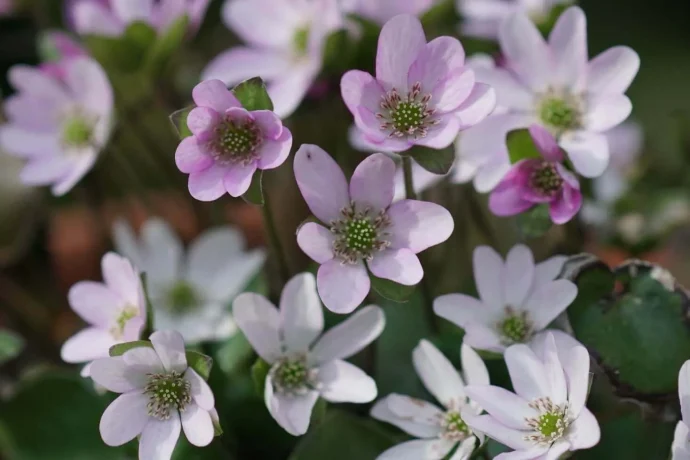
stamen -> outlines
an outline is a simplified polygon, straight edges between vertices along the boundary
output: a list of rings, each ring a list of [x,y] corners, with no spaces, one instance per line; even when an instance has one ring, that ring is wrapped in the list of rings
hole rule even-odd
[[[81,113],[71,113],[65,116],[62,126],[62,133],[61,137],[63,145],[67,147],[83,147],[90,144],[93,136],[95,121]]]
[[[149,397],[149,401],[147,405],[148,415],[156,418],[160,420],[166,420],[170,418],[173,410],[177,410],[183,412],[191,401],[191,384],[185,379],[183,375],[175,371],[167,373],[153,374],[148,374],[149,379],[144,391]]]
[[[426,137],[429,127],[437,125],[441,121],[430,118],[435,114],[435,109],[431,109],[427,106],[431,99],[431,94],[421,95],[421,83],[417,82],[404,98],[400,97],[395,87],[383,96],[380,106],[383,111],[376,114],[376,118],[387,121],[379,126],[382,131],[389,131],[389,137],[403,137],[408,136],[416,139]]]
[[[464,440],[472,434],[467,424],[466,424],[457,410],[451,409],[445,413],[440,421],[441,429],[441,437],[450,441],[459,442]]]
[[[497,325],[499,333],[502,337],[505,344],[522,343],[526,342],[532,335],[532,325],[528,318],[526,311],[516,312],[512,307],[508,306],[505,310],[505,316]]]
[[[229,165],[234,164],[246,165],[252,162],[258,158],[258,149],[263,142],[261,129],[254,120],[250,119],[243,121],[238,121],[227,118],[223,122],[219,123],[215,130],[216,135],[210,146],[214,159],[218,162]]]
[[[175,283],[169,291],[167,295],[167,304],[173,313],[181,313],[186,312],[199,305],[200,301],[199,296],[196,290],[192,285],[185,281],[182,280]]]
[[[563,93],[557,92],[551,89],[545,93],[538,103],[537,112],[543,123],[558,135],[566,131],[577,129],[582,127],[583,123],[583,112],[582,101],[576,96],[569,93]]]
[[[371,261],[376,253],[390,246],[390,242],[385,239],[389,234],[384,231],[390,224],[390,219],[384,210],[374,215],[369,208],[356,212],[354,202],[341,210],[341,218],[331,223],[330,231],[337,236],[333,244],[334,253],[345,263],[354,264],[361,260]]]
[[[125,328],[129,320],[137,316],[139,312],[138,308],[134,306],[130,305],[126,305],[120,312],[115,321],[115,323],[110,329],[110,334],[114,339],[119,340],[123,337]]]
[[[549,162],[544,161],[532,171],[529,180],[531,188],[537,191],[541,194],[549,197],[555,195],[562,188],[564,181],[554,164]]]
[[[269,372],[269,376],[276,392],[291,395],[302,395],[309,391],[317,387],[317,369],[309,368],[307,362],[306,356],[301,355],[294,357],[284,357],[273,365]]]
[[[558,405],[554,404],[548,396],[543,398],[539,398],[529,403],[529,406],[539,412],[539,416],[525,419],[526,423],[534,432],[524,437],[525,440],[535,442],[536,444],[549,445],[562,437],[572,421],[568,411],[568,404]]]

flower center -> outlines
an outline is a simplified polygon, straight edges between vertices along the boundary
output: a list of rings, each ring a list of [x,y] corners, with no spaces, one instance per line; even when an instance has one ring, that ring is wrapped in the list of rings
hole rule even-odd
[[[293,46],[295,51],[297,55],[302,56],[306,54],[308,47],[309,39],[310,35],[310,31],[309,27],[304,27],[299,29],[294,33],[293,40]]]
[[[519,343],[524,343],[532,334],[532,327],[527,317],[527,312],[516,312],[510,307],[506,307],[506,315],[498,325],[498,329],[506,344]]]
[[[306,356],[299,356],[295,357],[285,357],[275,363],[269,372],[269,375],[276,391],[283,394],[300,395],[315,387],[316,381],[316,370],[308,367],[306,360]]]
[[[154,374],[148,374],[148,382],[145,387],[145,394],[149,396],[149,401],[147,405],[148,415],[156,418],[160,420],[165,420],[169,419],[173,410],[184,411],[186,407],[191,401],[191,384],[179,373],[174,370],[168,373]]]
[[[139,311],[137,307],[131,305],[127,305],[121,310],[115,320],[115,324],[111,327],[110,332],[111,336],[116,340],[120,340],[124,334],[124,330],[128,321],[132,319],[138,315]]]
[[[576,129],[582,126],[582,122],[583,112],[580,101],[574,96],[570,94],[559,95],[550,90],[541,100],[538,107],[538,114],[544,124],[557,134],[561,134],[566,131]]]
[[[213,156],[216,161],[226,165],[235,164],[247,165],[258,158],[258,148],[262,143],[262,138],[260,129],[254,120],[249,119],[245,121],[240,121],[227,119],[216,127],[216,137],[212,148]]]
[[[529,179],[531,188],[546,196],[551,196],[557,193],[562,188],[564,181],[557,169],[555,164],[544,161],[536,168],[532,172]]]
[[[458,411],[454,410],[450,410],[445,413],[441,422],[442,431],[441,436],[445,439],[452,441],[462,441],[472,434],[468,426],[464,421]]]
[[[170,290],[168,293],[168,304],[171,311],[175,313],[182,313],[190,310],[199,305],[199,297],[196,291],[192,285],[185,281],[178,281]]]
[[[64,145],[74,147],[81,147],[89,144],[93,134],[93,123],[82,115],[73,115],[67,118],[66,118],[62,126],[62,141]]]
[[[375,115],[381,122],[380,129],[389,132],[389,137],[399,137],[410,136],[416,139],[426,137],[429,128],[441,122],[432,118],[436,109],[429,109],[428,104],[432,96],[429,94],[421,95],[421,84],[418,82],[413,85],[412,90],[404,97],[400,97],[395,87],[383,96],[380,105],[381,111]]]
[[[341,219],[330,223],[331,232],[335,234],[336,238],[333,244],[334,253],[345,263],[355,263],[363,259],[368,260],[373,259],[375,253],[391,245],[385,238],[388,234],[384,231],[390,224],[390,219],[384,210],[375,215],[368,208],[360,212],[355,211],[355,204],[353,203],[341,210]]]
[[[538,417],[526,418],[527,425],[533,430],[532,434],[526,435],[524,439],[540,444],[550,444],[561,438],[572,421],[569,416],[567,403],[562,405],[557,405],[552,402],[550,398],[547,397],[534,400],[528,405],[539,412]]]

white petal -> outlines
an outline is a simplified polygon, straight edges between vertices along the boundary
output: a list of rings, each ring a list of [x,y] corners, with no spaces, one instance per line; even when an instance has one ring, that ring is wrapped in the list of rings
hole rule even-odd
[[[503,261],[499,254],[494,250],[487,246],[479,246],[474,250],[473,257],[473,268],[476,287],[479,294],[484,304],[495,310],[503,309],[505,304],[500,287],[504,285],[505,279]]]
[[[182,244],[179,238],[168,224],[161,219],[153,218],[145,222],[141,229],[141,236],[142,244],[146,251],[146,264],[141,269],[147,272],[147,279],[163,284],[174,282],[178,277],[183,253]]]
[[[183,430],[186,437],[192,445],[203,447],[211,443],[214,436],[214,428],[212,419],[210,413],[195,404],[189,404],[181,414],[181,421]]]
[[[215,403],[214,396],[210,387],[206,381],[192,368],[188,368],[185,374],[185,379],[191,384],[191,394],[196,404],[204,410],[207,411],[213,410]]]
[[[679,421],[676,426],[672,448],[672,460],[690,460],[690,431],[687,426],[683,421]]]
[[[447,452],[439,452],[435,447],[439,441],[423,440],[414,440],[399,444],[385,451],[377,457],[377,460],[437,460],[444,457]]]
[[[280,316],[284,343],[290,351],[298,351],[303,352],[308,350],[309,346],[322,332],[324,325],[323,309],[316,288],[316,281],[314,275],[310,273],[302,273],[290,279],[283,289],[280,300]]]
[[[690,422],[690,361],[686,361],[680,369],[678,383],[680,403],[682,415],[682,419],[687,422]]]
[[[118,393],[123,393],[137,390],[145,386],[147,379],[145,374],[137,372],[128,367],[122,357],[113,357],[111,358],[103,358],[95,360],[91,365],[90,369],[91,377],[97,384],[111,391]]]
[[[568,280],[560,279],[541,286],[536,288],[523,305],[524,309],[529,312],[529,317],[533,324],[534,329],[538,331],[544,328],[569,306],[573,301],[577,295],[577,286]]]
[[[372,409],[370,415],[374,418],[394,425],[409,434],[416,437],[423,438],[436,438],[440,433],[440,426],[437,418],[442,416],[442,412],[433,405],[424,401],[401,395],[394,394],[378,401]],[[401,405],[399,401],[408,401],[408,409],[401,415],[391,410],[390,406],[391,400],[398,400],[398,406]]]
[[[108,331],[97,328],[87,328],[78,332],[64,343],[61,349],[61,357],[65,362],[72,363],[80,363],[90,361],[95,359],[109,357],[109,348],[117,343]]]
[[[588,91],[593,94],[601,95],[610,94],[621,94],[626,91],[635,77],[640,67],[640,59],[637,53],[628,47],[618,46],[609,49],[600,54],[590,61],[588,72]]]
[[[549,37],[549,45],[554,61],[554,83],[558,84],[571,89],[575,93],[581,92],[587,82],[588,60],[587,35],[587,24],[584,12],[578,6],[568,9],[560,16]]]
[[[573,449],[584,449],[591,448],[599,442],[601,435],[599,424],[595,417],[587,408],[583,408],[578,418],[573,423],[570,428],[570,432],[568,437]]]
[[[525,440],[526,431],[511,428],[502,424],[495,418],[490,415],[480,415],[482,416],[467,417],[463,418],[473,431],[483,433],[490,437],[507,446],[517,450],[528,450],[534,448],[534,444],[530,441]]]
[[[567,132],[559,139],[559,144],[567,153],[576,171],[586,177],[591,178],[599,176],[604,172],[609,163],[609,148],[607,140],[605,136],[601,134],[584,131]]]
[[[551,334],[546,340],[546,345],[544,355],[544,366],[546,371],[545,380],[550,387],[550,391],[549,395],[554,403],[560,405],[566,402],[568,397],[566,378],[558,356],[558,352],[554,338]]]
[[[504,356],[513,387],[516,393],[529,402],[541,397],[550,396],[550,386],[547,380],[547,375],[545,365],[527,345],[519,344],[508,347]]]
[[[464,383],[459,373],[445,356],[432,344],[426,340],[421,340],[419,344],[413,351],[413,364],[418,375],[427,389],[441,404],[447,408],[458,406],[465,400]]]
[[[584,124],[587,130],[600,133],[605,132],[617,126],[627,119],[632,111],[632,103],[628,97],[624,95],[608,95],[604,97],[591,98],[589,102],[587,113],[585,117]]]
[[[281,347],[279,334],[280,322],[280,316],[278,310],[263,296],[252,293],[243,293],[233,301],[233,315],[237,324],[252,345],[253,349],[266,361],[272,364],[281,354]]]
[[[340,402],[365,403],[373,401],[377,395],[377,389],[376,382],[363,371],[357,367],[345,361],[340,360],[336,360],[325,364],[318,368],[318,378],[321,385],[319,389],[321,396],[326,400],[332,402]]]
[[[535,417],[538,413],[528,405],[528,401],[517,395],[503,388],[491,385],[487,386],[480,386],[468,385],[465,390],[470,399],[476,402],[488,412],[493,417],[505,426],[515,429],[527,429],[525,419]]]
[[[139,458],[150,460],[170,460],[175,447],[180,435],[181,429],[181,421],[178,413],[174,412],[168,420],[162,421],[151,418],[143,431],[139,441]]]
[[[208,230],[203,233],[190,245],[187,260],[187,273],[191,280],[196,283],[213,278],[217,273],[225,270],[231,259],[237,262],[241,261],[241,257],[234,257],[242,254],[245,247],[245,241],[241,232],[236,228],[229,226],[224,226]]]
[[[141,260],[143,255],[143,251],[140,247],[135,234],[128,222],[122,219],[117,219],[113,225],[113,243],[117,252],[130,260],[136,267],[144,269],[144,267]]]
[[[150,419],[147,408],[149,397],[139,391],[122,394],[109,405],[104,412],[101,418],[99,427],[102,439],[108,446],[120,446],[132,440],[142,432]]]
[[[569,350],[559,351],[559,357],[566,354],[566,360],[561,359],[561,363],[565,372],[568,385],[568,398],[569,408],[573,414],[578,414],[585,405],[589,389],[590,375],[589,371],[590,367],[590,357],[586,348],[582,346],[576,346]]]
[[[121,356],[129,371],[136,372],[143,375],[150,373],[160,373],[166,371],[158,355],[154,349],[149,347],[137,347],[127,351]]]
[[[300,436],[306,433],[309,425],[312,409],[318,398],[319,394],[315,391],[310,391],[304,395],[297,396],[283,395],[273,392],[271,379],[266,379],[264,399],[269,411],[278,424],[289,433],[294,436]]]
[[[143,298],[143,293],[139,273],[126,258],[120,256],[112,252],[108,252],[102,259],[102,269],[104,281],[109,288],[118,294],[128,304],[142,309],[146,307],[142,304]]]
[[[540,33],[527,15],[521,12],[508,17],[502,24],[499,33],[499,39],[503,53],[508,61],[510,68],[535,92],[542,92],[547,89],[551,75],[549,49]]]
[[[530,289],[533,282],[534,274],[534,261],[532,253],[527,246],[520,244],[513,247],[508,254],[506,258],[503,274],[504,302],[507,305],[517,306],[522,304]]]
[[[467,344],[463,342],[461,349],[461,360],[464,378],[467,385],[489,385],[490,383],[488,370],[484,362],[475,350]]]
[[[533,284],[535,287],[540,286],[556,279],[560,273],[567,259],[567,256],[554,256],[536,265]]]
[[[184,340],[179,332],[170,330],[165,331],[156,331],[150,336],[150,340],[164,367],[168,371],[184,372],[187,368],[187,364]]]

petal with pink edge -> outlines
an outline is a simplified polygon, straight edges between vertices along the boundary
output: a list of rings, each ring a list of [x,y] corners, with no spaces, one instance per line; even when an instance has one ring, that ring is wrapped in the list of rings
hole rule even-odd
[[[327,262],[320,267],[317,274],[317,286],[319,294],[325,306],[335,313],[343,314],[350,313],[363,302],[370,289],[370,279],[363,263],[345,264],[336,258]]]
[[[261,147],[259,153],[260,156],[257,165],[259,169],[265,170],[277,168],[285,162],[289,156],[293,140],[291,131],[284,127],[276,140],[268,139],[264,139]]]
[[[375,254],[373,259],[366,264],[374,275],[380,278],[387,279],[403,285],[412,286],[420,282],[423,276],[424,272],[420,262],[415,253],[409,249],[386,249]]]
[[[283,124],[279,117],[273,112],[269,110],[257,110],[250,113],[261,130],[263,137],[273,140],[277,140],[281,135],[283,131]]]
[[[441,243],[447,240],[453,232],[454,226],[453,218],[447,210],[441,206],[433,203],[414,200],[403,200],[393,204],[387,212],[391,222],[389,239],[392,248],[407,248],[416,254],[430,247]]]
[[[440,123],[430,128],[426,136],[414,140],[415,144],[420,145],[434,149],[444,149],[452,144],[457,137],[461,127],[461,123],[459,118],[450,113],[444,115],[439,119]]]
[[[411,66],[426,45],[426,38],[420,21],[412,15],[399,15],[388,21],[382,29],[379,37],[376,61],[376,79],[382,83],[386,91],[396,88],[401,95],[407,94],[408,90],[407,77]]]
[[[298,229],[297,236],[297,242],[300,247],[311,259],[320,264],[327,262],[334,258],[333,248],[333,244],[335,240],[335,236],[331,231],[319,224],[312,222],[307,222]]]
[[[533,92],[542,92],[546,90],[551,82],[551,62],[549,49],[541,34],[526,14],[521,12],[512,15],[505,19],[500,27],[499,36],[502,51],[507,61],[508,65]]]
[[[214,164],[206,169],[191,173],[188,182],[188,188],[191,196],[200,201],[213,201],[219,198],[225,194],[227,190],[224,184],[224,179],[230,168],[222,166]]]
[[[394,182],[396,166],[393,160],[385,155],[380,153],[371,155],[359,164],[355,170],[351,179],[349,189],[351,199],[356,205],[357,210],[362,211],[368,208],[374,215],[386,209],[392,203],[395,185]]]
[[[175,153],[175,161],[179,170],[184,173],[195,173],[200,172],[209,168],[214,164],[214,160],[206,151],[204,145],[200,144],[199,140],[194,136],[189,136],[182,140]]]
[[[257,164],[255,161],[245,165],[237,164],[230,166],[223,180],[224,187],[231,196],[238,197],[247,192],[251,184],[252,178],[257,168]]]
[[[210,108],[219,113],[223,113],[229,109],[235,107],[242,107],[239,101],[225,85],[222,81],[214,79],[200,82],[192,91],[193,100],[197,106]]]

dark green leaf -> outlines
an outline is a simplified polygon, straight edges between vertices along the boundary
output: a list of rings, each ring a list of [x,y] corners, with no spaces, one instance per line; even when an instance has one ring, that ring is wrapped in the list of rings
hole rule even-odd
[[[540,153],[530,135],[529,130],[525,129],[521,129],[519,130],[511,131],[507,136],[507,147],[508,147],[511,164],[514,164],[522,160],[532,158],[542,158],[542,154]]]
[[[192,133],[187,124],[187,118],[190,112],[193,110],[194,106],[190,106],[183,109],[178,110],[172,113],[169,118],[175,130],[180,138],[183,139],[192,135]]]
[[[444,175],[448,173],[452,167],[455,160],[455,152],[452,146],[439,150],[435,150],[430,148],[419,146],[415,146],[406,153],[410,156],[422,167],[429,172],[440,175]]]
[[[186,357],[189,368],[190,367],[200,375],[204,380],[208,380],[210,375],[213,364],[213,359],[207,355],[194,351],[186,351]]]
[[[189,23],[189,19],[186,15],[179,18],[170,25],[155,41],[150,48],[147,59],[147,69],[154,74],[158,74],[164,70],[166,65],[171,57],[180,47],[184,41],[187,34]]]
[[[324,46],[324,67],[330,71],[343,71],[351,68],[348,64],[353,57],[354,49],[354,43],[352,43],[349,32],[343,28],[334,32],[329,35]]]
[[[251,372],[252,378],[257,395],[263,398],[265,387],[265,382],[271,367],[271,365],[260,358],[257,358],[256,362],[252,365]]]
[[[245,109],[249,111],[264,110],[273,110],[273,104],[268,94],[264,81],[259,77],[254,77],[237,85],[232,91]]]
[[[14,358],[20,354],[25,345],[24,341],[20,336],[13,332],[5,329],[0,329],[0,365]]]
[[[154,326],[154,317],[155,315],[153,305],[150,298],[149,293],[147,278],[147,274],[145,272],[140,275],[140,277],[144,293],[146,304],[146,317],[145,326],[141,336],[145,337],[149,337],[155,331]]]
[[[264,206],[263,187],[262,181],[263,177],[263,171],[259,170],[260,171],[255,172],[253,176],[248,191],[241,197],[247,202],[259,206]]]
[[[114,345],[109,349],[109,355],[112,357],[121,356],[126,352],[132,349],[142,347],[147,347],[151,348],[154,346],[148,341],[141,340],[139,341],[135,341],[122,343]]]
[[[143,22],[134,22],[128,26],[123,35],[119,37],[85,36],[84,42],[91,53],[107,70],[128,73],[141,69],[148,51],[155,41],[157,35],[155,29]]]
[[[393,281],[377,277],[370,273],[371,286],[377,293],[386,299],[401,303],[407,302],[415,291],[417,285],[411,286],[402,285]]]
[[[249,360],[253,352],[252,346],[241,332],[238,332],[229,339],[215,354],[218,367],[226,374],[231,374],[237,372],[242,365]]]
[[[525,239],[539,238],[545,234],[553,225],[549,212],[549,204],[539,204],[517,216],[517,222],[520,233]]]

